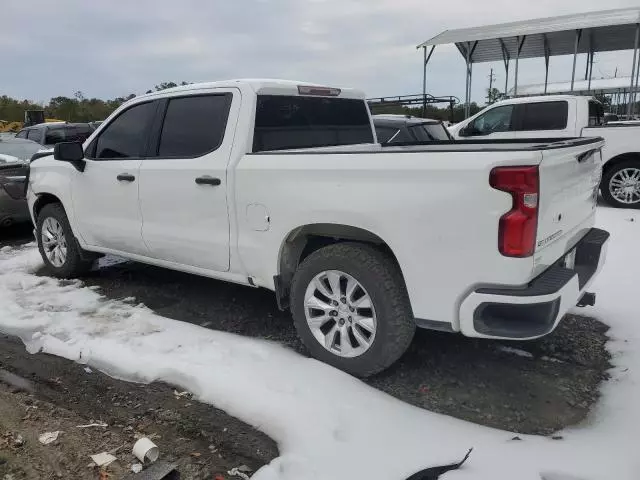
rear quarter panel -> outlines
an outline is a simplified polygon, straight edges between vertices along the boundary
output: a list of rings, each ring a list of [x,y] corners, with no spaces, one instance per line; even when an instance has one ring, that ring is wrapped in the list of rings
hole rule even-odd
[[[602,151],[603,155],[603,162],[605,163],[613,158],[626,153],[640,153],[640,125],[617,125],[611,126],[584,128],[582,132],[582,137],[602,137],[606,141]]]
[[[332,223],[353,226],[367,230],[382,238],[394,252],[404,275],[415,316],[419,318],[449,322],[457,329],[458,306],[463,296],[476,285],[491,284],[519,285],[530,281],[533,259],[508,259],[499,254],[497,244],[499,217],[511,208],[511,197],[488,186],[491,168],[500,165],[537,165],[542,153],[533,151],[467,152],[393,152],[350,154],[249,154],[240,159],[235,174],[235,200],[237,216],[237,249],[245,269],[262,286],[273,289],[273,276],[278,274],[279,254],[288,234],[300,226],[317,223]],[[254,211],[259,204],[270,220],[267,230],[258,231],[248,211]]]

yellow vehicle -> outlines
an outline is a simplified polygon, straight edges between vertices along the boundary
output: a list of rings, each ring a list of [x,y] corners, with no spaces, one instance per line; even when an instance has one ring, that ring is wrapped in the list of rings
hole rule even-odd
[[[33,110],[29,110],[25,112],[25,121],[14,121],[0,120],[0,133],[5,132],[19,132],[22,128],[42,123],[63,122],[65,121],[53,118],[44,118],[44,111]]]
[[[23,126],[23,122],[12,121],[0,120],[0,133],[3,132],[16,132],[20,130]]]

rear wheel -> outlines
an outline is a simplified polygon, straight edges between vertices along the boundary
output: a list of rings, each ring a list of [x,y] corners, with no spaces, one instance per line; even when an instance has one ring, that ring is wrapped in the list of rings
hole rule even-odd
[[[611,206],[622,208],[636,208],[640,207],[640,161],[634,160],[627,160],[619,163],[607,170],[602,179],[601,190],[604,200]]]
[[[38,215],[36,226],[36,234],[39,250],[46,267],[51,274],[60,278],[71,278],[83,275],[91,269],[93,261],[87,259],[85,254],[78,245],[69,224],[66,214],[61,204],[47,204]]]
[[[322,248],[313,253],[301,264],[294,277],[291,292],[291,306],[296,328],[301,339],[312,355],[318,359],[357,376],[368,376],[387,368],[403,354],[410,344],[416,328],[405,287],[399,268],[392,258],[370,246],[350,243],[341,243]]]

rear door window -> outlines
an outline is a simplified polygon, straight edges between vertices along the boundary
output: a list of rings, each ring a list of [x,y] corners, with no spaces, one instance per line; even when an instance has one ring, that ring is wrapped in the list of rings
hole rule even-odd
[[[44,145],[53,145],[57,143],[64,142],[65,140],[65,133],[63,128],[49,128],[46,132]]]
[[[415,138],[415,141],[425,142],[436,141],[445,141],[450,140],[449,134],[443,124],[439,123],[422,123],[424,124],[410,125],[408,129],[411,137]]]
[[[115,159],[140,158],[145,155],[148,138],[149,128],[154,117],[157,104],[156,102],[147,102],[130,107],[109,123],[97,139],[89,148],[90,158],[103,159]]]
[[[232,99],[232,93],[202,95],[173,98],[169,99],[161,132],[158,150],[158,156],[164,158],[191,158],[200,156],[217,149],[221,145],[224,135]]]
[[[399,130],[398,128],[383,126],[376,126],[376,133],[377,139],[379,143],[386,143],[391,139],[397,134]]]
[[[43,130],[39,128],[34,128],[30,130],[29,129],[27,136],[28,139],[38,143],[42,143],[43,137]]]
[[[604,118],[605,117],[603,104],[597,101],[590,101],[588,106],[589,110],[589,126],[600,126],[605,123]]]
[[[364,100],[337,98],[294,96],[258,95],[253,146],[253,152],[333,146],[369,143],[373,143],[373,133],[366,105]]]
[[[66,141],[70,141],[83,142],[93,133],[93,129],[87,124],[85,125],[74,125],[67,128],[65,133],[66,137]]]
[[[568,102],[564,101],[555,101],[551,102],[539,102],[524,104],[524,108],[522,114],[522,122],[517,130],[522,131],[553,130],[563,130],[567,128],[568,112]]]

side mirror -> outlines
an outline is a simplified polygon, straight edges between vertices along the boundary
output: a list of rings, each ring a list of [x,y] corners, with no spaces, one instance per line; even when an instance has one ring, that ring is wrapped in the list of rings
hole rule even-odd
[[[61,142],[54,145],[54,157],[56,160],[65,161],[71,163],[78,171],[83,172],[85,168],[84,153],[82,143],[78,142]]]

